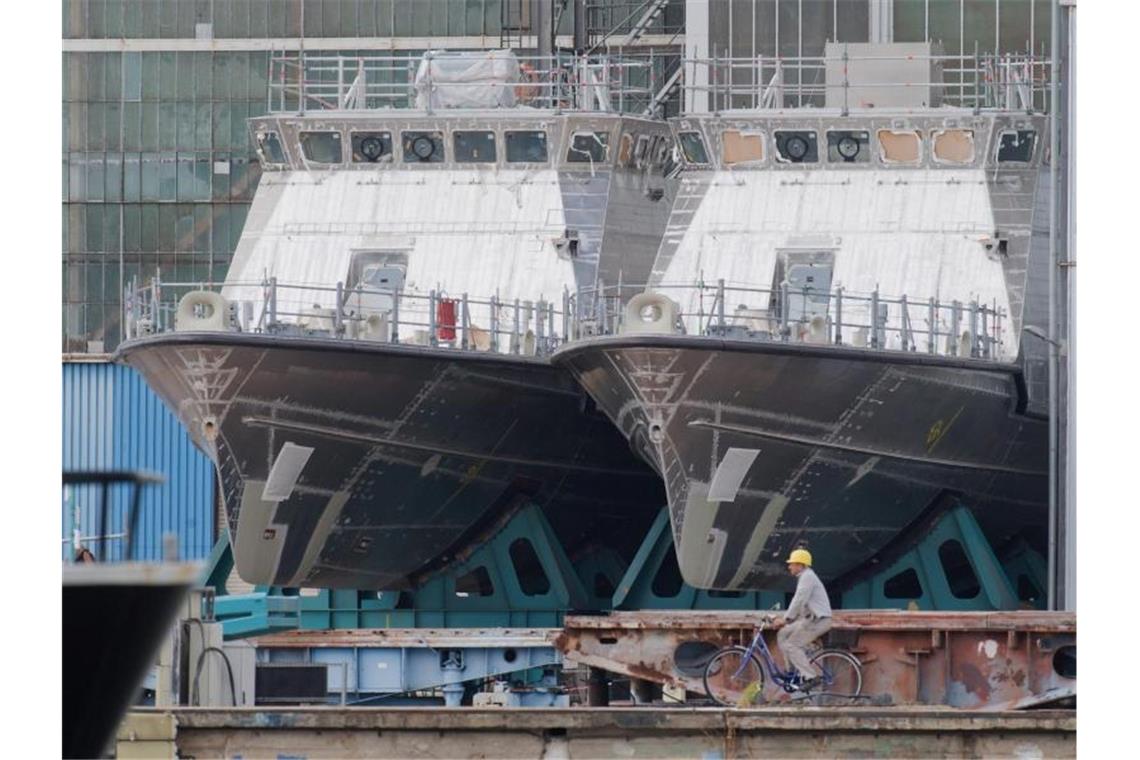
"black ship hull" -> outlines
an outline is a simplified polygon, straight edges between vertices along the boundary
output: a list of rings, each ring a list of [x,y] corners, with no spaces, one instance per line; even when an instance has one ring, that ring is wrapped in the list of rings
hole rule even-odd
[[[704,337],[640,335],[589,339],[559,349],[552,360],[568,368],[665,483],[681,572],[688,583],[701,588],[750,589],[779,587],[787,580],[783,563],[790,550],[804,543],[813,551],[820,575],[833,580],[864,567],[911,526],[958,502],[971,507],[995,547],[1019,535],[1044,549],[1047,507],[1047,433],[1045,421],[1024,415],[1017,368],[987,362],[838,347],[735,341]]]
[[[540,359],[437,348],[321,338],[229,333],[177,333],[138,339],[122,345],[116,359],[137,368],[216,463],[238,574],[248,582],[267,585],[370,589],[411,589],[433,572],[461,558],[526,503],[539,504],[569,553],[599,539],[628,557],[664,499],[658,480],[565,372]],[[268,481],[279,459],[293,457],[298,474],[283,484]]]

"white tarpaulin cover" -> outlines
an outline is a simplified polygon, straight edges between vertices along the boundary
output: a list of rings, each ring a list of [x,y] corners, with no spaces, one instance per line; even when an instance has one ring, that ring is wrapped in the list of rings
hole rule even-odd
[[[511,50],[494,50],[483,52],[459,53],[426,53],[415,75],[416,105],[418,109],[463,108],[494,108],[513,107],[515,103],[514,85],[520,81],[519,62]]]

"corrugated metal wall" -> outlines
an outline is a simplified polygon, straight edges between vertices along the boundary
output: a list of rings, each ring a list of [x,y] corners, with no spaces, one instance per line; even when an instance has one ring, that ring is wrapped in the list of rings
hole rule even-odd
[[[63,470],[148,470],[164,476],[166,483],[144,488],[136,547],[136,559],[162,559],[162,537],[169,533],[178,536],[179,558],[195,559],[207,556],[214,539],[214,469],[207,457],[194,446],[176,418],[132,368],[107,363],[63,363]],[[61,538],[70,538],[75,525],[76,507],[82,536],[98,534],[99,492],[95,485],[64,489]],[[114,486],[108,518],[108,535],[123,533],[128,507],[128,487]],[[109,557],[120,559],[126,544],[117,537],[107,542]],[[71,543],[62,543],[64,557],[71,552]],[[89,548],[98,553],[94,542],[88,542]]]

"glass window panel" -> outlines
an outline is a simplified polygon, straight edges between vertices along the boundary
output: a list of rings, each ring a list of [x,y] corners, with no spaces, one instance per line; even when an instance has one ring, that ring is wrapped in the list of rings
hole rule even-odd
[[[194,200],[194,154],[184,153],[177,154],[177,199],[181,201]]]
[[[231,158],[229,153],[212,153],[212,162],[216,165],[212,166],[212,197],[215,201],[228,199],[231,191]],[[225,168],[219,172],[220,166]]]
[[[103,251],[107,253],[118,253],[120,246],[120,204],[106,205],[103,208],[103,221],[104,225],[103,240]]]
[[[160,196],[159,189],[161,172],[159,155],[155,153],[142,153],[140,167],[141,177],[141,199],[147,201],[158,201]]]
[[[191,0],[182,0],[177,5],[178,9],[177,18],[176,36],[184,38],[192,38],[195,36],[196,12],[195,3]]]
[[[321,12],[322,14],[321,25],[322,36],[330,37],[341,36],[340,20],[341,22],[340,4],[338,0],[322,0],[321,5]]]
[[[173,149],[178,143],[178,112],[176,103],[166,102],[161,102],[157,105],[159,110],[158,119],[158,147],[166,150]]]
[[[235,0],[228,0],[230,1],[214,5],[212,18],[213,28],[213,36],[217,39],[224,39],[234,37],[232,24],[233,8],[236,4]]]
[[[173,153],[161,153],[159,161],[159,200],[168,201],[177,200],[178,170],[177,156]]]
[[[269,0],[250,0],[249,4],[250,6],[249,17],[250,21],[249,28],[249,37],[254,38],[264,38],[270,36],[268,19],[269,7]]]
[[[320,0],[302,0],[303,4],[303,20],[304,24],[303,35],[307,37],[321,37],[321,4]]]
[[[104,199],[109,202],[121,202],[123,198],[123,154],[108,154],[106,158]]]
[[[182,101],[175,104],[175,116],[177,123],[177,141],[170,147],[177,148],[194,148],[196,137],[195,104],[191,101]]]
[[[88,154],[87,159],[87,168],[86,199],[90,201],[100,201],[104,199],[104,163],[102,154]]]
[[[194,161],[193,177],[194,183],[193,200],[210,200],[211,194],[212,162],[208,154],[196,154]]]
[[[122,55],[122,92],[124,101],[137,101],[141,99],[142,93],[142,52],[127,52]]]
[[[141,234],[140,249],[145,252],[153,252],[159,250],[159,205],[142,205],[141,210]]]
[[[505,137],[507,161],[514,163],[518,162],[529,163],[546,163],[548,159],[547,142],[546,132],[541,131],[506,131]]]
[[[933,154],[936,162],[950,164],[964,165],[973,163],[975,154],[973,130],[950,129],[948,130],[938,130],[933,133]]]
[[[195,52],[193,56],[193,71],[194,99],[200,102],[208,100],[212,97],[212,54],[208,52]]]
[[[141,107],[141,143],[140,147],[144,150],[157,150],[159,146],[159,103],[143,103]]]
[[[141,99],[146,100],[158,100],[160,84],[161,54],[156,52],[142,52],[141,57]]]
[[[679,140],[683,151],[687,160],[691,163],[698,164],[705,164],[709,163],[708,155],[702,138],[700,134],[696,132],[682,132],[679,136]]]
[[[264,113],[266,97],[268,90],[268,53],[260,52],[251,52],[249,56],[249,97],[257,106],[256,110],[251,111],[251,115]]]
[[[105,143],[104,131],[105,127],[105,117],[106,103],[89,103],[87,109],[87,119],[86,146],[87,150],[103,150]]]
[[[209,252],[211,248],[211,216],[209,204],[197,204],[193,206],[194,214],[194,238],[193,247],[195,251],[202,252]]]
[[[140,36],[144,38],[158,38],[160,35],[160,17],[158,3],[152,2],[152,0],[137,0],[140,6],[139,14],[141,17],[141,32]]]
[[[176,87],[175,96],[180,100],[192,100],[194,96],[194,87],[193,52],[177,52],[176,57]],[[163,94],[169,96],[169,91]]]
[[[214,80],[212,90],[216,99],[221,100],[230,97],[231,63],[233,59],[233,54],[226,52],[218,52],[213,55],[212,67]]]
[[[86,158],[84,154],[76,153],[71,153],[68,160],[69,174],[69,199],[72,201],[82,201],[86,200]]]
[[[603,132],[580,132],[573,135],[572,142],[567,154],[567,161],[574,163],[591,163],[606,162],[608,153],[608,134]]]
[[[142,104],[137,102],[123,103],[122,112],[122,150],[140,150],[142,146],[141,121]]]
[[[246,158],[236,157],[231,160],[230,167],[230,194],[229,196],[231,200],[241,200],[246,193],[249,181],[249,164]]]
[[[103,224],[102,220],[103,208],[102,204],[85,204],[84,208],[86,219],[86,238],[84,250],[90,252],[97,252],[102,250],[103,244]]]
[[[122,132],[121,115],[122,109],[120,104],[116,102],[106,104],[104,111],[104,149],[111,151],[117,151],[121,149],[121,136]]]
[[[301,148],[305,158],[310,162],[324,164],[334,164],[343,162],[343,155],[340,132],[312,132],[301,132],[299,138]]]
[[[190,204],[179,204],[175,207],[177,211],[176,234],[175,250],[180,253],[188,253],[193,250],[194,234],[194,207]]]
[[[175,242],[177,219],[176,207],[171,204],[159,204],[158,209],[158,244],[156,250],[162,252],[173,252],[175,248]]]
[[[100,39],[107,37],[106,20],[106,0],[86,0],[87,10],[88,34],[91,38]]]
[[[496,146],[495,133],[491,131],[457,131],[453,133],[454,147],[454,161],[459,162],[484,163],[494,163],[496,159]]]
[[[391,138],[390,133],[362,133],[353,135],[354,161],[374,161],[385,156],[391,155]],[[258,134],[257,138],[258,156],[260,161],[264,163],[280,165],[287,162],[283,147],[277,133],[271,131]]]
[[[212,129],[211,114],[211,102],[199,102],[193,105],[194,119],[193,117],[194,137],[192,143],[181,147],[192,147],[198,150],[208,150],[211,146]]]
[[[377,36],[390,36],[393,34],[394,22],[394,0],[377,0]]]
[[[412,16],[412,32],[413,36],[432,36],[431,18],[432,16],[432,4],[429,2],[414,2],[411,4]]]
[[[175,2],[160,2],[155,4],[159,6],[159,37],[164,38],[174,38],[177,34],[177,10]]]
[[[141,210],[138,205],[127,204],[122,207],[122,231],[123,251],[129,253],[136,253],[141,251]]]
[[[413,36],[414,32],[414,27],[412,14],[415,3],[414,0],[393,0],[394,35],[398,37],[403,36]]]
[[[997,161],[1002,162],[1014,162],[1027,163],[1032,160],[1036,134],[1034,130],[1006,130],[999,133],[999,143],[997,151]]]
[[[358,11],[358,35],[365,37],[372,37],[379,36],[378,25],[378,9],[376,0],[366,0],[360,4]]]
[[[141,201],[141,158],[139,154],[129,153],[124,155],[123,164],[123,200],[128,201]]]
[[[122,90],[122,53],[107,53],[104,65],[104,98],[109,101],[120,101]]]
[[[225,204],[212,204],[210,208],[212,213],[211,242],[211,249],[216,257],[222,254],[227,255],[231,254],[229,225],[230,219],[229,206]]]
[[[69,103],[68,108],[68,150],[82,150],[86,145],[86,135],[87,103]]]
[[[921,157],[921,137],[918,131],[898,131],[882,129],[877,132],[880,150],[880,157],[883,162],[889,164],[915,164],[919,162]]]
[[[70,169],[67,154],[63,153],[61,164],[62,169],[61,190],[61,200],[66,203],[69,199],[70,187],[69,189]],[[66,235],[66,226],[64,232]],[[65,248],[66,250],[66,241]]]
[[[250,4],[249,0],[231,0],[230,4],[231,8],[231,21],[230,36],[237,38],[246,38],[250,37]]]
[[[248,103],[244,101],[233,101],[231,107],[231,132],[229,146],[232,150],[252,153],[253,149],[248,140],[246,121],[248,114]]]
[[[452,36],[464,36],[466,33],[466,7],[465,0],[448,0],[448,34]]]
[[[68,240],[70,253],[77,253],[82,251],[86,241],[86,220],[85,205],[74,203],[68,205]]]
[[[262,173],[261,165],[257,162],[247,160],[247,179],[241,194],[241,199],[252,201],[255,192]]]
[[[123,36],[127,38],[139,38],[143,36],[143,7],[146,3],[146,0],[121,0],[123,7]]]
[[[231,105],[227,102],[215,102],[213,106],[212,135],[212,146],[215,150],[220,149],[225,150],[230,148],[231,130]]]
[[[169,51],[159,52],[159,85],[158,96],[164,99],[170,99],[175,96],[177,88],[177,76],[176,53]]]

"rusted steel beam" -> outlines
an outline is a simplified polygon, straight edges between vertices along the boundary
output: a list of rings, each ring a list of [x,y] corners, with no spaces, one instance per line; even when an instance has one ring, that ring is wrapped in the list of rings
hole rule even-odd
[[[259,637],[254,640],[255,646],[279,648],[350,647],[549,647],[551,639],[561,629],[535,628],[458,628],[454,629],[344,629],[291,631]]]
[[[863,695],[879,703],[902,705],[939,705],[977,709],[1012,709],[1053,702],[1075,696],[1075,616],[1071,613],[919,613],[888,611],[838,611],[826,644],[851,650],[863,664]],[[757,613],[616,613],[605,616],[568,616],[563,630],[551,640],[568,661],[703,693],[703,663],[714,650],[725,645],[747,643],[758,619]],[[769,683],[765,695],[770,700],[787,699]],[[774,636],[768,637],[769,647],[776,651]]]

